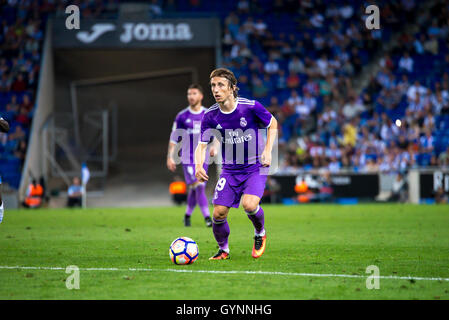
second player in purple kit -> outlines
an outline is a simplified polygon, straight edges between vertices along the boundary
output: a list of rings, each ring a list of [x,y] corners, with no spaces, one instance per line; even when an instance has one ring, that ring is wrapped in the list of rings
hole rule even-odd
[[[202,117],[207,109],[202,106],[203,91],[200,85],[193,84],[188,87],[187,96],[189,106],[182,110],[178,113],[173,124],[169,145],[167,159],[167,165],[168,169],[174,172],[176,169],[176,161],[175,148],[178,143],[181,143],[180,159],[183,169],[186,184],[188,185],[187,204],[184,220],[184,226],[191,226],[191,216],[194,209],[198,204],[208,227],[212,226],[209,209],[209,204],[205,190],[206,186],[204,182],[198,182],[195,176],[194,149],[198,142]],[[203,167],[206,172],[209,167],[206,160]],[[211,153],[215,152],[211,146]]]

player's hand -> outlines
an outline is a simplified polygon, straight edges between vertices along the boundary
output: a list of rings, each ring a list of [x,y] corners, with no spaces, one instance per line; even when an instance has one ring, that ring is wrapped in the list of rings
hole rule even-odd
[[[208,181],[209,178],[204,168],[202,166],[200,167],[196,167],[195,174],[196,179],[200,182],[203,182]]]
[[[211,146],[209,152],[210,150],[210,156],[213,157],[217,155],[218,154],[218,150],[217,149],[215,146]]]
[[[271,165],[272,158],[271,153],[270,151],[266,150],[264,150],[261,156],[261,164],[265,167],[267,167]]]
[[[176,165],[172,158],[167,158],[167,167],[170,171],[175,172],[176,168]]]

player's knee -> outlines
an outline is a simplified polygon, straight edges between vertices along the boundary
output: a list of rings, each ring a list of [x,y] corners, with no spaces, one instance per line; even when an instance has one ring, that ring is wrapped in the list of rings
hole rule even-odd
[[[215,207],[213,213],[213,218],[216,220],[222,220],[226,218],[228,213],[229,209],[225,207]]]
[[[246,213],[247,212],[252,212],[256,210],[259,203],[259,201],[258,200],[250,199],[244,199],[242,202],[243,207]]]

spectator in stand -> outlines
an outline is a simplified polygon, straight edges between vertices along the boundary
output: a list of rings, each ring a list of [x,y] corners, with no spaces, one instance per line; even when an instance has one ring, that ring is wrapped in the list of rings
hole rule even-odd
[[[20,72],[17,77],[15,81],[13,83],[11,87],[12,90],[16,92],[22,92],[26,90],[27,85],[22,74]]]
[[[409,73],[413,72],[413,70],[414,60],[411,58],[409,53],[407,52],[406,51],[402,57],[401,57],[399,61],[399,65],[400,71]]]
[[[317,83],[311,78],[309,78],[306,83],[303,87],[303,93],[309,93],[310,95],[317,96],[319,93],[319,87]]]
[[[262,98],[266,97],[268,93],[268,89],[264,83],[259,77],[255,76],[254,76],[252,81],[253,85],[252,89],[252,93],[255,98]]]
[[[403,74],[400,81],[397,83],[396,88],[397,92],[401,95],[401,97],[406,94],[410,86],[409,80],[407,75],[405,74]]]
[[[348,123],[344,126],[343,133],[344,131],[343,140],[343,145],[346,146],[353,147],[356,145],[357,135],[357,128],[352,124],[354,123]]]
[[[238,31],[234,38],[235,38],[235,41],[243,45],[248,46],[249,44],[249,38],[247,33],[244,27],[242,25],[238,30]]]
[[[401,96],[397,94],[397,90],[385,88],[381,92],[378,98],[377,102],[383,107],[388,110],[392,110],[396,108],[400,102]]]
[[[272,58],[271,58],[265,63],[264,70],[265,72],[269,74],[274,74],[278,72],[279,70],[279,64]]]
[[[10,90],[12,83],[11,79],[7,73],[5,73],[7,72],[3,73],[1,78],[0,81],[0,92],[6,92],[10,91]]]
[[[287,88],[287,79],[285,75],[285,71],[282,69],[281,68],[278,72],[276,80],[275,88],[278,90],[282,90]]]
[[[428,40],[424,43],[424,50],[428,52],[435,56],[436,55],[439,53],[439,44],[436,36],[430,35]]]
[[[353,16],[354,12],[353,8],[348,0],[339,10],[340,11],[340,15],[343,19],[347,20],[351,18]]]
[[[237,9],[239,14],[248,14],[250,9],[250,5],[248,0],[239,0],[237,4]]]
[[[442,166],[449,167],[449,147],[448,145],[446,151],[441,153],[438,158],[438,165]]]
[[[358,115],[365,110],[364,106],[358,101],[357,101],[355,96],[351,94],[348,101],[343,108],[343,113],[346,119],[350,120],[351,119]]]
[[[379,169],[378,165],[373,158],[368,158],[365,166],[364,171],[368,173],[374,173],[379,171]]]
[[[25,160],[27,148],[27,145],[26,141],[22,139],[23,140],[20,140],[17,147],[14,152],[14,156],[21,161],[22,165],[23,165],[24,160]]]
[[[416,95],[417,93],[421,96],[425,94],[426,94],[427,90],[428,89],[423,86],[422,86],[418,80],[416,80],[413,85],[410,86],[407,91],[407,97],[409,101],[412,101],[416,99]]]
[[[294,74],[300,73],[304,73],[305,68],[303,63],[299,58],[298,56],[294,56],[290,61],[288,65],[288,69],[290,73],[296,73]]]
[[[6,111],[16,113],[18,113],[19,109],[19,104],[17,102],[17,96],[12,94],[10,103],[6,106]]]
[[[287,87],[291,89],[293,89],[298,88],[300,84],[300,80],[299,76],[295,73],[290,73],[286,80],[287,82]]]
[[[426,38],[425,34],[421,34],[419,38],[417,36],[413,43],[415,52],[420,55],[424,54],[424,43],[426,42]]]
[[[296,90],[291,90],[291,92],[290,96],[287,101],[288,105],[293,109],[295,109],[298,104],[302,103],[302,99],[298,94]]]
[[[9,141],[13,141],[17,142],[21,139],[25,138],[25,133],[23,129],[20,125],[15,125],[15,129],[13,133],[11,129],[8,135],[8,137]]]
[[[257,19],[256,23],[254,25],[255,35],[260,38],[260,37],[264,37],[266,34],[267,26],[263,19]]]
[[[29,113],[33,110],[33,105],[28,95],[26,94],[24,95],[23,96],[23,100],[21,105],[19,106],[24,109]]]
[[[304,96],[302,100],[307,109],[307,116],[314,112],[316,110],[317,102],[316,98],[313,96],[311,92],[307,91],[305,91]]]
[[[270,100],[270,104],[267,108],[267,109],[278,121],[278,122],[283,120],[283,114],[281,110],[281,105],[280,107],[278,99],[276,96],[272,96]]]
[[[321,28],[323,27],[324,19],[323,14],[322,16],[318,10],[314,10],[314,12],[309,21],[310,21],[311,25],[316,28]]]
[[[326,76],[329,71],[329,62],[326,54],[322,54],[320,58],[321,59],[318,59],[316,63],[320,73],[320,75],[325,76]]]
[[[29,115],[29,114],[25,108],[21,107],[19,110],[19,114],[15,116],[15,122],[21,125],[25,128],[28,128],[30,125],[31,121]]]
[[[386,53],[382,59],[381,59],[379,64],[381,67],[382,68],[389,68],[387,69],[392,70],[394,68],[393,61],[389,53]]]
[[[432,154],[434,150],[434,139],[432,135],[432,133],[430,129],[427,129],[424,136],[421,137],[419,143],[420,141],[420,151],[421,153]]]

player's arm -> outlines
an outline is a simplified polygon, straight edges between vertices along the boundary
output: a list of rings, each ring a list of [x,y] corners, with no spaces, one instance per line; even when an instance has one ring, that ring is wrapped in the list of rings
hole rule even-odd
[[[206,151],[207,147],[207,143],[201,142],[199,142],[197,147],[195,151],[195,176],[199,182],[203,182],[208,181],[208,176],[203,166],[205,161]]]
[[[209,129],[213,128],[209,122],[207,112],[203,117],[201,124],[200,140],[196,149],[195,150],[194,158],[195,166],[195,177],[199,182],[203,182],[208,181],[208,176],[203,166],[206,158],[206,152],[208,143],[212,140],[212,137],[208,131]]]
[[[271,164],[272,159],[272,155],[271,155],[274,142],[275,142],[277,131],[277,120],[272,116],[270,124],[267,131],[267,139],[266,144],[261,156],[261,162],[263,166],[270,166]]]
[[[167,160],[167,167],[170,171],[174,172],[176,169],[176,164],[174,160],[174,150],[177,144],[171,141],[170,141],[168,145]]]
[[[178,138],[180,138],[177,132],[177,129],[182,127],[182,124],[177,115],[173,124],[172,131],[170,136],[170,140],[168,145],[167,160],[167,167],[170,171],[174,172],[176,169],[176,164],[174,160],[175,153],[174,155],[175,148],[180,139]]]
[[[219,141],[215,136],[214,139],[210,146],[209,153],[210,151],[210,156],[213,157],[216,155],[217,155],[220,145],[220,143]]]
[[[9,123],[7,121],[0,117],[0,131],[3,132],[8,132],[10,128]]]

